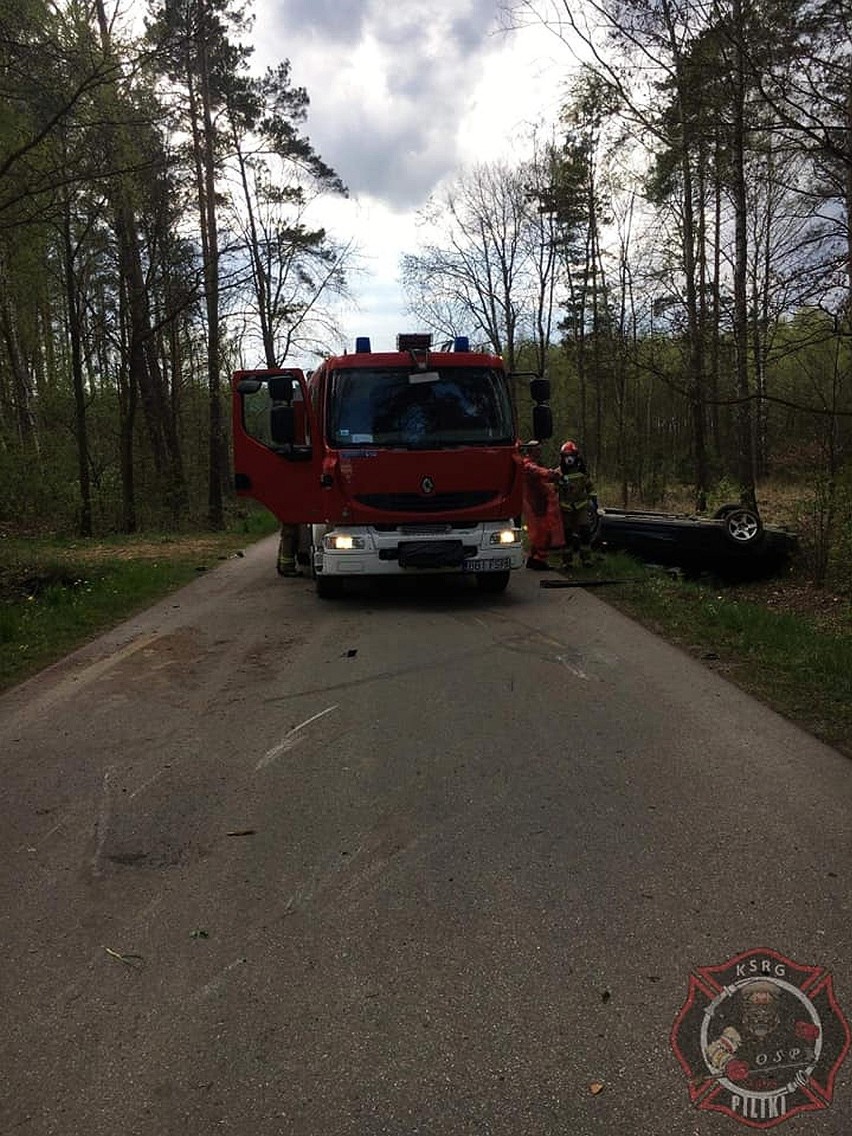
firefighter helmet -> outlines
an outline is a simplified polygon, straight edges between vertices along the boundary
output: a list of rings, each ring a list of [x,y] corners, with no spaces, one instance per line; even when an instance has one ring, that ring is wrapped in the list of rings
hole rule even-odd
[[[579,449],[576,443],[572,440],[566,440],[561,447],[560,452],[560,464],[563,469],[577,468],[581,466],[581,457]]]

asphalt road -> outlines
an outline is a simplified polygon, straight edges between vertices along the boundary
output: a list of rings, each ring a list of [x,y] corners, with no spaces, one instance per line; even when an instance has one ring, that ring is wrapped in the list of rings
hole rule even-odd
[[[483,597],[472,587],[364,589],[340,602],[320,602],[307,580],[281,581],[274,573],[274,542],[266,541],[0,699],[2,1003],[0,1133],[93,1136],[234,1133],[256,1136],[469,1136],[691,1136],[749,1130],[727,1115],[696,1108],[669,1035],[695,971],[760,947],[831,972],[839,1007],[852,1017],[849,863],[852,765],[581,589],[541,590],[537,574],[518,572],[505,596]],[[840,1067],[831,1106],[783,1120],[785,1134],[852,1133],[852,1056]]]

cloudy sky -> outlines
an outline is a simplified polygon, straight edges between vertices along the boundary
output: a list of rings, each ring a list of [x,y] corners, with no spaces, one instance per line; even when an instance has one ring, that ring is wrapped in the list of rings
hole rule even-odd
[[[350,342],[356,334],[371,335],[374,349],[393,349],[397,330],[413,330],[397,280],[400,254],[417,249],[416,212],[436,189],[468,163],[521,157],[534,124],[554,122],[558,111],[560,85],[572,66],[565,47],[542,28],[503,33],[499,0],[255,0],[255,63],[261,67],[290,59],[294,84],[306,87],[311,101],[306,131],[316,149],[348,185],[351,200],[325,203],[322,221],[340,240],[357,239],[365,272],[353,282],[359,310],[342,313],[341,324]]]

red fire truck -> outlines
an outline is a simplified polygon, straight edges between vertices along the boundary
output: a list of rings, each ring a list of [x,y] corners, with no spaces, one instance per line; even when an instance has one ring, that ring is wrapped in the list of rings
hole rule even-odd
[[[399,335],[396,352],[372,353],[369,338],[357,338],[354,353],[326,358],[313,373],[291,368],[237,371],[233,377],[233,434],[236,491],[262,502],[282,523],[300,526],[299,560],[313,576],[320,597],[339,596],[346,579],[441,572],[469,573],[484,592],[501,592],[523,560],[521,524],[521,454],[513,381],[499,356],[471,350],[464,336],[433,352],[430,335]],[[548,381],[536,376],[530,382],[534,436],[540,440],[552,434]]]

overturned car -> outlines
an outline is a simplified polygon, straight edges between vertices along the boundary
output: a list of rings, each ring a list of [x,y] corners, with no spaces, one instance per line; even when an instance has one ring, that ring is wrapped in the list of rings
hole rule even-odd
[[[679,567],[691,576],[706,573],[729,579],[756,578],[778,574],[787,564],[798,546],[797,534],[781,526],[765,524],[754,510],[735,504],[726,504],[710,516],[686,514],[670,514],[597,507],[593,513],[594,542],[608,550],[625,552],[650,563]]]

